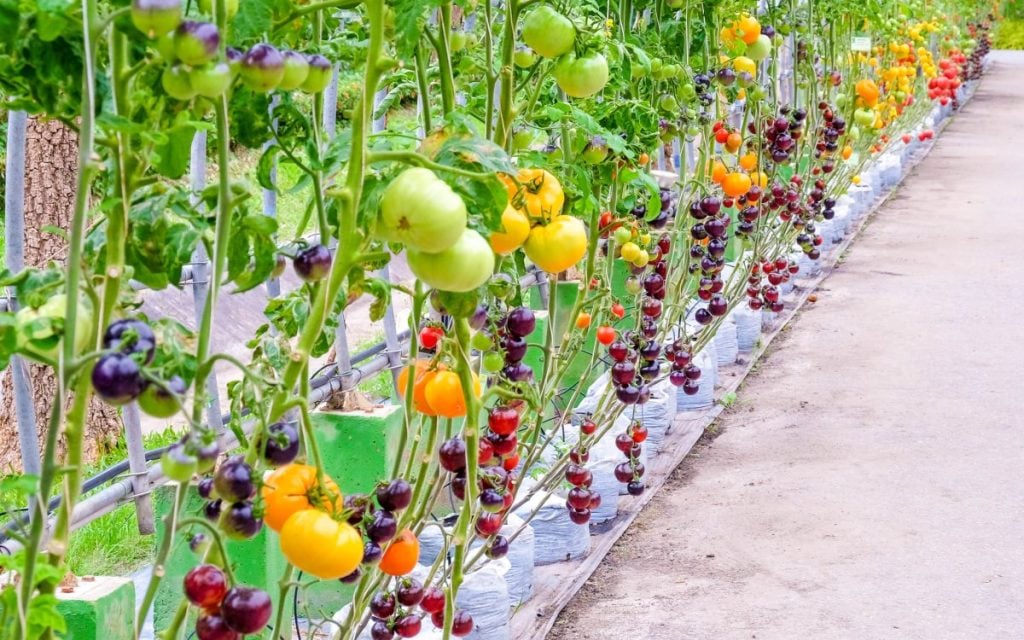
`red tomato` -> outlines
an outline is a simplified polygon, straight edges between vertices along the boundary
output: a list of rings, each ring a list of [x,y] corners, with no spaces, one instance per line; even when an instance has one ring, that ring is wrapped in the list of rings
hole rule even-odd
[[[614,328],[607,326],[598,327],[597,334],[597,340],[602,344],[607,346],[608,345],[615,341],[616,336],[616,332]]]
[[[623,318],[625,314],[625,310],[623,306],[619,303],[614,303],[611,307],[610,311],[615,317],[619,319]]]

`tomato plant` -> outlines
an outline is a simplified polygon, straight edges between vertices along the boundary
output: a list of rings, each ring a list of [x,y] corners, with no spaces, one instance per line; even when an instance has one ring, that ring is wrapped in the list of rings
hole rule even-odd
[[[633,496],[644,492],[644,425],[609,434],[622,413],[651,399],[653,387],[665,380],[692,396],[707,382],[695,359],[735,307],[782,312],[786,285],[826,246],[823,227],[873,154],[932,136],[921,124],[932,104],[956,103],[963,84],[978,77],[988,45],[987,3],[979,0],[769,3],[748,0],[586,3],[345,0],[314,2],[284,0],[85,0],[81,3],[24,3],[0,12],[0,90],[8,107],[74,125],[81,158],[65,263],[0,273],[18,306],[0,314],[0,366],[16,354],[54,368],[66,454],[59,455],[57,428],[47,438],[34,504],[64,496],[50,528],[37,516],[21,537],[25,553],[5,563],[20,572],[13,627],[25,638],[50,633],[31,628],[31,610],[47,612],[69,541],[81,485],[90,397],[118,406],[135,401],[146,414],[180,423],[183,439],[163,452],[158,473],[174,487],[169,535],[162,537],[154,563],[164,564],[175,542],[201,528],[213,543],[195,545],[199,565],[165,635],[175,638],[192,619],[199,637],[234,637],[288,626],[261,585],[238,584],[222,538],[245,540],[270,527],[289,563],[281,596],[300,585],[293,572],[358,583],[340,635],[351,640],[373,612],[376,637],[413,637],[428,613],[447,638],[471,632],[473,619],[454,607],[478,538],[491,559],[508,554],[507,513],[553,487],[565,498],[567,519],[585,526],[600,503],[587,457],[589,444],[611,434],[624,457],[613,474]],[[397,296],[411,309],[402,353],[387,350],[404,419],[393,470],[372,495],[357,494],[328,477],[310,418],[313,374],[331,348],[345,307],[366,296],[373,321],[382,320]],[[301,285],[269,301],[246,358],[216,351],[213,334],[227,290],[246,292],[280,276],[289,259]],[[551,464],[542,458],[553,408],[607,369],[599,409],[580,426],[581,445]],[[207,291],[195,327],[144,315],[135,283],[160,291],[197,275],[195,255],[208,255]],[[417,532],[441,510],[441,493],[452,496],[457,515],[444,534],[452,562],[435,561],[419,599],[408,575],[420,560]],[[209,416],[211,374],[218,365],[230,366],[230,452],[220,425]],[[294,230],[259,212],[260,189],[301,198],[304,211]],[[218,166],[214,184],[184,184],[193,155]],[[335,74],[355,79],[337,117],[327,91]],[[394,256],[404,256],[413,278],[400,284],[381,275]],[[243,147],[259,156],[251,184],[235,172]],[[163,577],[155,571],[135,625],[140,629]],[[205,518],[179,517],[192,491],[202,499]],[[327,370],[330,382],[353,394],[351,373]],[[416,98],[417,116],[378,126]],[[852,37],[868,26],[873,45],[852,52]],[[280,166],[300,176],[286,188],[273,178]],[[540,305],[525,287],[543,283]],[[541,479],[522,490],[526,473]]]

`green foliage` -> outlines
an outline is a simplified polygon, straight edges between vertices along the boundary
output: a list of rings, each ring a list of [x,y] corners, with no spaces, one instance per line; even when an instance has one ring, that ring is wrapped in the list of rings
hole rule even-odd
[[[993,44],[993,48],[999,49],[1024,50],[1024,18],[1020,19],[1006,19],[1000,22],[996,28]]]

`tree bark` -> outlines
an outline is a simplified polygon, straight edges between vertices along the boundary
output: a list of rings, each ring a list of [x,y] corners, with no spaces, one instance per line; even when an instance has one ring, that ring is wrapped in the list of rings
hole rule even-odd
[[[42,230],[48,226],[68,230],[74,204],[77,173],[77,137],[71,129],[56,120],[44,121],[33,118],[28,121],[26,136],[25,215],[25,243],[24,254],[26,266],[41,267],[51,261],[65,264],[68,250],[67,241],[62,236]],[[0,374],[0,473],[21,470],[21,454],[17,436],[17,423],[14,411],[11,376],[9,369]],[[121,431],[122,423],[117,410],[93,397],[91,403],[84,441],[86,459],[94,459],[112,445]],[[56,385],[54,373],[50,367],[29,363],[37,425],[38,444],[42,452]],[[60,438],[59,455],[64,455],[64,442]]]

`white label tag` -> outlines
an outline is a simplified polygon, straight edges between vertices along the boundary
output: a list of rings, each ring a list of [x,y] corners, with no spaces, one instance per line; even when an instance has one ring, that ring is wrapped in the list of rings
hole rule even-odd
[[[871,51],[871,36],[854,36],[852,39],[851,50],[857,52],[864,52],[866,53]]]

